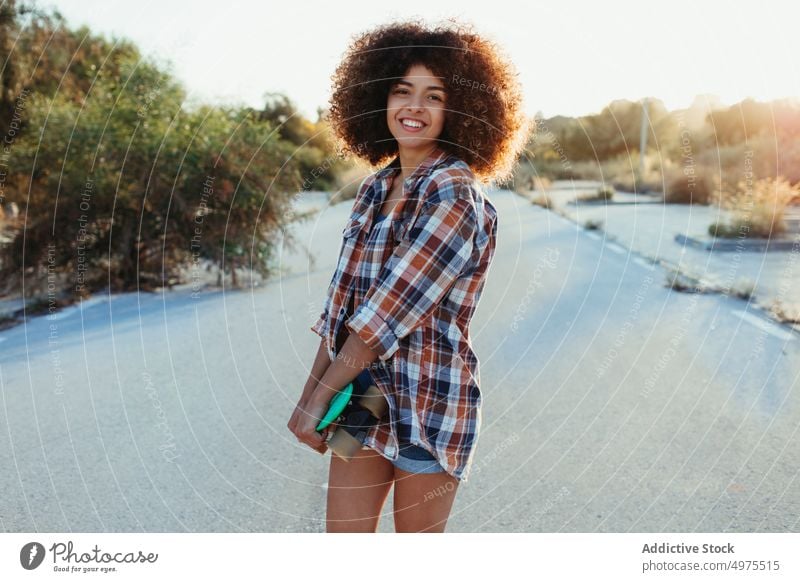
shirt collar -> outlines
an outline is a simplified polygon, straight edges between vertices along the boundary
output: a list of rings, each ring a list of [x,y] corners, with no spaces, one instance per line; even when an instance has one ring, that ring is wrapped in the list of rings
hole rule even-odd
[[[375,173],[375,178],[372,189],[373,193],[369,203],[367,222],[367,229],[371,230],[374,218],[387,195],[389,177],[401,168],[399,154],[387,166]],[[409,191],[414,189],[418,180],[430,173],[445,160],[449,158],[449,153],[437,145],[421,162],[406,179]],[[400,212],[407,212],[406,198],[400,203],[402,206]]]

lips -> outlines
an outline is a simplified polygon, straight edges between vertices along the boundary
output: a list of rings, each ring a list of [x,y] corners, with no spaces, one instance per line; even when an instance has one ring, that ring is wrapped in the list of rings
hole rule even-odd
[[[427,125],[427,124],[418,119],[408,118],[400,118],[400,124],[406,131],[413,132],[417,132],[423,130]]]

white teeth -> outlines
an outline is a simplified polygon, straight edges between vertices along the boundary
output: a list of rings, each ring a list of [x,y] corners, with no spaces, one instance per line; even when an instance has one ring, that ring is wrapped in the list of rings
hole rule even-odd
[[[403,119],[402,122],[404,125],[415,128],[420,128],[424,125],[423,124],[417,121],[407,119]]]

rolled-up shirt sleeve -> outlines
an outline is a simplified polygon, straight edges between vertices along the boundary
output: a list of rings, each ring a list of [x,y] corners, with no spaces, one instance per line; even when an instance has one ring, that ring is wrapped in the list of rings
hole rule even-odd
[[[399,243],[354,313],[345,323],[346,327],[361,338],[370,349],[378,354],[380,360],[387,360],[397,351],[399,341],[428,319],[447,294],[469,261],[473,250],[473,242],[477,227],[477,220],[474,202],[467,197],[458,195],[457,190],[451,189],[447,197],[425,202],[419,214],[409,228],[407,236]]]
[[[336,274],[335,272],[329,285],[327,295],[322,312],[315,323],[309,328],[316,334],[323,338],[325,337],[324,330],[329,315],[330,305],[332,298],[336,278]]]
[[[315,333],[324,339],[325,336],[324,331],[329,315],[332,298],[337,282],[338,276],[341,274],[335,269],[329,284],[323,310],[316,322],[309,328]],[[352,211],[356,211],[363,202],[363,197],[374,177],[375,176],[369,176],[362,181],[353,204]],[[339,261],[341,261],[341,254],[344,248],[344,242],[343,240],[340,248]]]
[[[311,330],[322,338],[324,338],[324,326],[328,316],[328,312],[326,308],[320,315],[317,320],[310,328]]]

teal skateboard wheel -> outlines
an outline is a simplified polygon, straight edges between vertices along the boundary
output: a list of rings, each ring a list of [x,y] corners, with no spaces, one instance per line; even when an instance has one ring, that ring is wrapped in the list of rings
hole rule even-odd
[[[344,389],[340,391],[334,396],[329,404],[328,410],[317,426],[315,430],[320,431],[324,429],[337,419],[350,401],[353,393],[353,384],[349,383]]]

